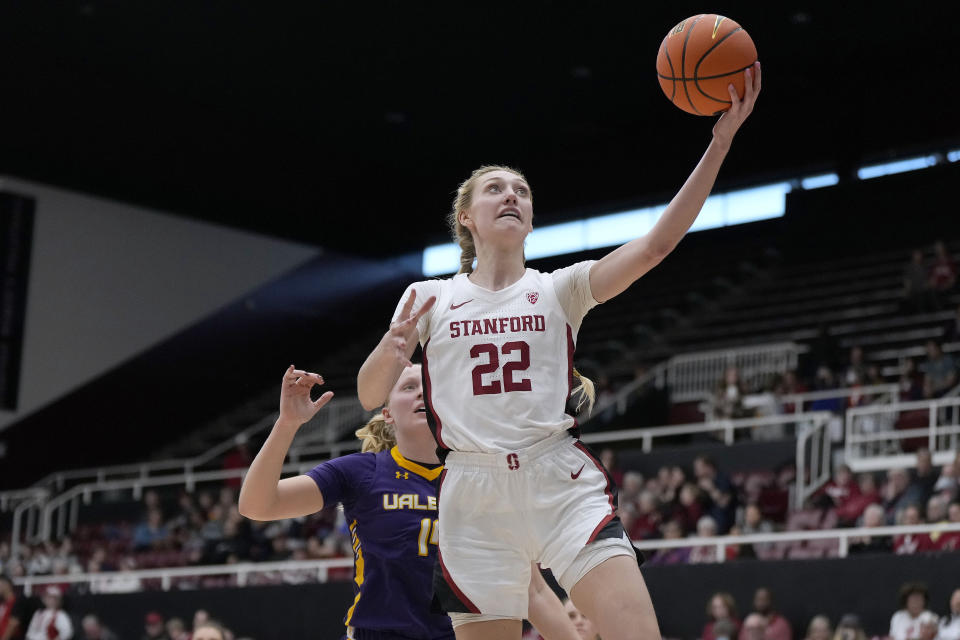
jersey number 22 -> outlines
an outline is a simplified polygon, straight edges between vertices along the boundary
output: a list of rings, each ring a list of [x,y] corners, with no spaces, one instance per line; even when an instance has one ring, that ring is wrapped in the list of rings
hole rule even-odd
[[[532,387],[530,379],[526,378],[518,380],[514,379],[514,373],[528,369],[530,365],[530,352],[528,343],[521,341],[505,342],[498,351],[497,346],[491,343],[475,344],[470,351],[471,359],[480,358],[486,354],[487,362],[474,367],[472,371],[473,395],[497,394],[502,392],[525,391],[530,391]],[[483,375],[493,373],[500,369],[499,352],[506,356],[518,350],[520,355],[519,360],[514,360],[504,363],[502,370],[502,387],[500,380],[493,380],[487,384],[483,384]]]

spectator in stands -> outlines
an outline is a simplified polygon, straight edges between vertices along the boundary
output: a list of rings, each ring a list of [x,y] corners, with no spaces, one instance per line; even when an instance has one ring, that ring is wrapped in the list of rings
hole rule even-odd
[[[760,587],[755,592],[753,602],[754,611],[751,615],[761,615],[764,621],[763,640],[792,640],[792,630],[788,621],[774,609],[771,591],[765,587]],[[748,625],[748,621],[744,621],[744,630]],[[741,631],[741,640],[745,638]]]
[[[657,499],[654,493],[648,490],[643,490],[640,495],[637,502],[637,515],[633,529],[629,531],[630,539],[639,540],[652,538],[656,535],[662,520]]]
[[[841,525],[846,526],[852,526],[861,516],[868,505],[881,502],[881,498],[876,486],[876,482],[872,473],[862,473],[857,478],[857,484],[859,491],[859,495],[852,498],[841,507],[837,507],[837,515]]]
[[[739,633],[739,640],[766,640],[766,634],[768,625],[765,616],[755,613],[751,613],[745,619]]]
[[[169,539],[169,533],[166,527],[163,523],[163,518],[162,513],[159,508],[153,507],[148,510],[146,520],[140,523],[135,529],[133,539],[133,546],[135,551],[144,551],[152,549],[156,550],[162,548]]]
[[[195,631],[206,623],[210,621],[210,617],[208,611],[201,609],[197,609],[194,614],[192,624],[192,629]]]
[[[912,473],[912,484],[916,486],[922,495],[924,504],[934,492],[934,488],[938,479],[938,475],[932,463],[932,454],[928,448],[922,447],[916,451],[916,466]]]
[[[960,640],[960,588],[953,590],[948,603],[947,613],[941,617],[937,636],[935,640]]]
[[[643,489],[643,476],[639,472],[633,471],[629,471],[623,474],[622,484],[618,485],[620,488],[619,499],[621,503],[628,502],[635,503]]]
[[[934,532],[933,540],[938,550],[945,551],[956,551],[960,550],[960,532]],[[947,521],[950,523],[960,523],[960,501],[954,501],[949,504],[947,508]]]
[[[927,501],[925,521],[931,524],[947,522],[947,513],[948,501],[946,497],[942,495],[934,495]]]
[[[953,357],[943,352],[940,344],[933,340],[928,340],[926,344],[927,360],[919,366],[925,377],[925,382],[929,384],[934,397],[939,397],[957,385],[957,367]]]
[[[759,506],[755,503],[751,503],[744,509],[743,516],[743,522],[740,528],[740,532],[745,535],[773,533],[774,529],[773,523],[764,518]],[[747,557],[762,557],[774,547],[774,543],[757,543],[752,545],[745,545],[741,555]]]
[[[954,461],[943,465],[939,476],[934,486],[934,492],[945,497],[949,500],[957,498],[960,493],[960,482],[958,482],[957,465]]]
[[[783,374],[780,390],[781,395],[794,395],[804,393],[808,391],[808,387],[799,380],[796,370],[789,370]],[[782,404],[782,412],[786,414],[791,414],[797,412],[797,406],[792,402],[786,402]]]
[[[887,516],[887,522],[892,525],[899,511],[910,505],[916,505],[924,503],[925,499],[921,490],[918,486],[911,484],[909,475],[906,469],[900,468],[888,470],[887,477],[887,483],[883,489],[883,503]]]
[[[849,554],[888,552],[892,550],[892,544],[888,536],[867,536],[863,537],[850,537]],[[863,522],[860,526],[870,528],[886,526],[886,515],[883,507],[878,504],[869,504],[863,512]]]
[[[236,436],[235,441],[235,447],[228,453],[224,456],[223,465],[223,470],[243,470],[248,468],[253,459],[253,456],[250,451],[247,436],[241,433]],[[236,477],[226,479],[225,483],[227,487],[239,490],[242,483],[242,477],[238,474]]]
[[[171,617],[166,623],[166,631],[170,640],[191,640],[190,635],[186,630],[184,621],[178,617]]]
[[[825,365],[817,369],[814,381],[814,391],[834,390],[838,387],[833,371]],[[835,413],[839,413],[845,410],[845,402],[844,398],[836,397],[829,397],[811,401],[809,411],[829,411]]]
[[[740,630],[740,622],[737,617],[736,604],[732,595],[726,592],[718,592],[713,594],[707,604],[706,611],[708,621],[703,628],[700,640],[716,640],[720,637],[736,638]],[[717,636],[717,625],[724,622],[729,623],[732,631],[726,636]]]
[[[591,621],[577,609],[570,598],[566,598],[563,602],[563,607],[581,640],[601,640],[601,639],[595,627]]]
[[[82,635],[80,636],[80,640],[118,640],[118,636],[102,624],[97,615],[93,614],[88,614],[82,619],[81,624]]]
[[[866,634],[862,627],[859,617],[855,614],[845,614],[840,620],[833,636],[833,640],[867,640]]]
[[[829,618],[825,615],[817,615],[812,618],[809,623],[806,631],[805,640],[831,640],[833,632]]]
[[[23,631],[26,625],[27,613],[24,600],[16,594],[13,583],[10,577],[0,574],[0,640],[10,640],[23,637]]]
[[[713,545],[702,545],[691,548],[688,558],[688,562],[692,564],[711,563],[717,563],[717,548]],[[701,538],[714,537],[717,535],[717,526],[715,521],[709,516],[702,516],[698,521],[696,525],[696,536]]]
[[[845,386],[849,387],[864,383],[867,377],[867,372],[862,348],[858,346],[854,346],[850,349],[849,356],[849,361],[844,370],[843,381]]]
[[[145,618],[144,634],[142,636],[142,640],[170,640],[166,633],[164,619],[160,613],[154,611],[148,613]]]
[[[935,307],[934,295],[930,285],[930,279],[927,268],[924,264],[924,258],[922,250],[916,249],[911,252],[911,259],[905,267],[903,272],[904,302],[905,310],[914,313],[926,313]]]
[[[676,548],[658,550],[650,561],[650,565],[662,565],[683,564],[687,563],[690,553],[689,548],[680,547]],[[683,529],[681,523],[676,520],[668,520],[661,527],[661,533],[664,540],[678,540],[683,538]]]
[[[613,479],[617,486],[622,486],[624,478],[624,474],[623,470],[619,468],[616,453],[613,449],[607,447],[600,450],[600,458],[601,462]]]
[[[698,485],[710,499],[706,512],[716,521],[718,533],[725,534],[734,523],[737,505],[736,500],[736,495],[729,477],[718,469],[713,459],[705,455],[698,455],[694,461],[694,474]]]
[[[698,522],[703,515],[704,510],[703,507],[704,502],[708,501],[704,493],[698,486],[691,483],[686,483],[680,490],[678,502],[673,507],[672,517],[680,521],[685,532],[692,532],[696,527]]]
[[[228,640],[228,634],[226,629],[218,623],[213,621],[207,621],[195,627],[190,640]]]
[[[957,269],[952,257],[942,241],[936,241],[933,247],[934,256],[929,273],[929,286],[933,294],[937,309],[941,309],[946,301],[946,296],[951,293],[956,283],[957,275]]]
[[[57,587],[48,587],[42,599],[44,607],[34,613],[26,633],[26,640],[70,640],[73,636],[73,625],[69,615],[62,609],[62,591]]]
[[[914,358],[905,358],[901,368],[901,374],[899,379],[900,391],[900,399],[904,401],[913,401],[923,399],[924,376],[917,367],[916,362]]]
[[[910,555],[917,552],[927,551],[933,549],[933,544],[928,534],[918,533],[916,534],[903,534],[895,536],[893,542],[893,548],[895,553],[901,555]],[[907,526],[923,524],[919,506],[915,505],[909,505],[900,512],[897,524]]]
[[[820,491],[827,499],[823,504],[828,508],[832,507],[842,512],[855,500],[861,495],[859,485],[855,481],[850,467],[845,464],[840,464],[835,467],[832,478]]]
[[[922,627],[928,625],[931,620],[935,622],[937,618],[933,612],[927,610],[928,600],[928,592],[927,587],[924,583],[916,582],[908,582],[901,586],[899,596],[901,609],[894,613],[890,623],[889,636],[891,640],[926,640],[922,633]]]
[[[728,367],[725,372],[724,377],[716,389],[714,397],[714,407],[715,417],[730,419],[746,417],[748,412],[743,405],[743,398],[746,393],[745,388],[740,378],[739,371],[736,367]]]

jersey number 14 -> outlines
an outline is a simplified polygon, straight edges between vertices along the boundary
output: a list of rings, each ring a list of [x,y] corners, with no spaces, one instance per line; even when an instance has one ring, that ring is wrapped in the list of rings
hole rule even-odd
[[[499,350],[495,344],[489,343],[475,344],[470,351],[471,359],[478,359],[486,355],[487,362],[474,367],[472,371],[473,395],[498,394],[502,392],[527,391],[532,389],[531,380],[527,378],[515,379],[514,374],[529,368],[530,364],[530,351],[528,343],[521,341],[511,341],[503,344]],[[519,359],[505,362],[502,367],[502,386],[500,380],[493,380],[487,384],[483,383],[482,375],[495,373],[500,368],[499,354],[506,356],[514,352],[519,352]]]
[[[418,555],[425,557],[429,555],[429,551],[428,544],[438,545],[438,519],[423,518],[421,522],[420,530],[418,540]]]

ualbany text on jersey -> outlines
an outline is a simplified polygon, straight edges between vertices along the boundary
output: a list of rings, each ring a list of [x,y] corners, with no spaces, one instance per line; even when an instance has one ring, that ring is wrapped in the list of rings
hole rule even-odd
[[[416,494],[408,493],[410,494],[383,493],[383,508],[386,510],[394,510],[405,509],[437,511],[437,500],[436,496],[423,496]]]

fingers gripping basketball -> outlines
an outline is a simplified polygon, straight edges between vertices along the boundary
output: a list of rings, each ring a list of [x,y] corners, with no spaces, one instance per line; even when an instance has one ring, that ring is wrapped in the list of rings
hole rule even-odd
[[[750,36],[737,22],[716,14],[699,14],[682,21],[668,32],[659,49],[656,67],[660,85],[666,96],[679,108],[696,115],[715,115],[727,110],[732,105],[728,85],[733,84],[740,99],[745,95],[744,71],[757,61],[757,50]]]

